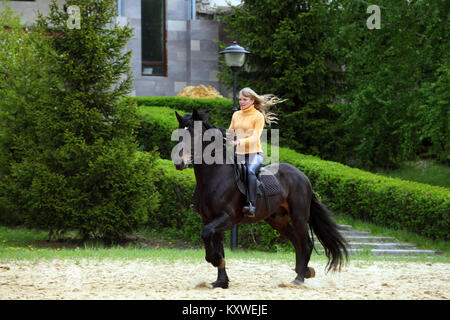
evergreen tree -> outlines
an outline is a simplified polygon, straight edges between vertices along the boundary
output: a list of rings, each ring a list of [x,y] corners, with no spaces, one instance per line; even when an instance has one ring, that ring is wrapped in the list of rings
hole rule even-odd
[[[280,143],[292,147],[301,152],[319,155],[327,159],[340,160],[346,155],[344,133],[338,114],[332,107],[339,85],[339,80],[342,73],[330,48],[328,39],[334,32],[329,18],[326,0],[303,1],[295,0],[278,1],[274,0],[244,0],[241,6],[232,7],[231,12],[222,12],[219,16],[224,23],[230,36],[251,52],[247,62],[247,70],[239,73],[238,80],[239,87],[247,86],[262,94],[271,93],[289,100],[279,106],[276,112],[279,117]],[[232,83],[228,68],[224,67],[224,72],[218,76],[228,84]]]
[[[333,40],[336,56],[340,56],[340,63],[345,66],[345,81],[346,87],[340,97],[345,103],[337,106],[354,140],[356,154],[363,167],[396,167],[404,160],[413,159],[420,153],[437,156],[442,161],[447,160],[449,139],[448,126],[449,84],[448,80],[449,50],[448,16],[450,11],[450,3],[444,0],[428,1],[415,1],[382,0],[376,3],[380,9],[380,29],[368,29],[367,20],[371,14],[366,13],[369,3],[362,0],[336,0],[331,2],[332,15],[336,29],[336,36]]]
[[[26,141],[21,148],[22,155],[11,162],[2,187],[3,198],[14,204],[18,199],[17,209],[23,212],[27,225],[46,229],[55,234],[69,230],[77,230],[83,238],[98,236],[113,239],[119,238],[145,222],[158,205],[158,194],[154,186],[154,153],[137,153],[137,145],[132,131],[139,125],[136,103],[126,96],[131,90],[130,51],[125,51],[125,46],[132,33],[130,26],[120,27],[113,22],[116,14],[115,0],[67,0],[64,8],[76,5],[80,13],[80,28],[73,27],[69,13],[52,1],[49,16],[39,16],[32,32],[38,36],[32,44],[38,54],[31,62],[38,61],[40,79],[30,84],[41,82],[38,100],[28,100],[35,96],[25,95],[23,104],[15,108],[23,108],[32,115],[30,120],[31,128],[11,117],[2,122],[7,126],[14,125],[17,129],[7,135]],[[36,75],[20,75],[25,78]]]

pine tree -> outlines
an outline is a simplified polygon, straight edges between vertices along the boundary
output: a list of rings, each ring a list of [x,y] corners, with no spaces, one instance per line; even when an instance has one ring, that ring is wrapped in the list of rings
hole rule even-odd
[[[13,163],[10,178],[17,187],[17,195],[23,199],[21,207],[28,225],[49,230],[52,235],[69,230],[77,230],[83,238],[96,237],[116,239],[133,230],[146,221],[151,213],[158,205],[158,194],[153,184],[155,153],[137,153],[137,145],[132,131],[139,125],[136,102],[126,96],[131,90],[130,51],[125,50],[126,44],[133,31],[129,26],[120,27],[113,22],[116,14],[115,0],[68,0],[63,8],[59,8],[55,0],[51,2],[49,16],[39,15],[33,30],[40,38],[33,43],[39,53],[39,63],[43,66],[40,75],[44,84],[38,104],[33,103],[23,106],[34,110],[33,129],[33,144],[22,158]],[[75,27],[71,22],[72,17],[67,9],[75,5],[80,11],[80,28]],[[23,139],[30,140],[31,135],[25,135]]]
[[[239,73],[238,80],[239,87],[247,86],[262,94],[271,93],[288,100],[275,110],[279,117],[280,143],[291,147],[301,152],[318,155],[328,159],[341,160],[345,153],[344,146],[344,136],[338,113],[331,108],[338,88],[341,71],[329,47],[328,38],[333,35],[327,10],[327,1],[323,0],[306,1],[290,0],[283,1],[269,0],[244,0],[241,6],[232,7],[231,11],[223,12],[219,15],[229,35],[252,53],[247,58],[247,68]],[[232,84],[228,68],[218,76],[228,84]]]

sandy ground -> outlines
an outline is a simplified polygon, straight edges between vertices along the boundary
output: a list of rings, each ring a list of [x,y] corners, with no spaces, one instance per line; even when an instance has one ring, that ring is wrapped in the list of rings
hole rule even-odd
[[[229,299],[237,300],[262,299],[306,299],[310,300],[323,299],[374,299],[381,300],[396,299],[419,300],[428,299],[448,300],[450,296],[450,263],[386,262],[369,262],[353,261],[339,273],[324,273],[324,265],[315,263],[311,265],[316,271],[316,277],[305,281],[304,285],[296,286],[289,284],[296,276],[290,263],[278,261],[245,260],[229,259],[226,264],[230,281],[230,289],[212,289],[209,283],[216,279],[216,269],[205,262],[197,263],[178,261],[172,263],[137,260],[122,261],[118,260],[83,260],[79,261],[65,260],[41,261],[33,262],[23,261],[0,263],[0,300],[23,299],[190,299],[194,300]]]

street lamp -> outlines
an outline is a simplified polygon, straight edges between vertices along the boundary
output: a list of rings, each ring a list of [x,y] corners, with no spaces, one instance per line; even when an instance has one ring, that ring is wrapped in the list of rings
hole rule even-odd
[[[245,61],[246,55],[251,53],[242,47],[238,45],[236,41],[233,41],[233,44],[222,51],[220,53],[224,55],[226,65],[232,69],[233,75],[233,104],[232,113],[238,111],[237,104],[237,91],[236,87],[237,79],[237,71],[244,65]],[[231,244],[230,246],[232,250],[237,246],[238,240],[238,228],[237,224],[233,226],[231,233]]]
[[[233,113],[238,110],[236,100],[237,99],[236,94],[237,71],[244,65],[245,61],[246,55],[250,53],[250,52],[246,50],[242,47],[238,45],[236,41],[233,41],[233,44],[224,50],[219,53],[223,54],[225,58],[225,62],[228,67],[230,67],[233,73],[233,110],[232,108]]]

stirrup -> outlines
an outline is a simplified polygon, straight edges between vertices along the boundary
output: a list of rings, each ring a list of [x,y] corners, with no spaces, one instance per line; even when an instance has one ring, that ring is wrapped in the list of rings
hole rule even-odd
[[[256,209],[254,205],[250,202],[245,206],[243,208],[243,212],[246,213],[247,216],[252,218],[255,217],[255,213]]]

